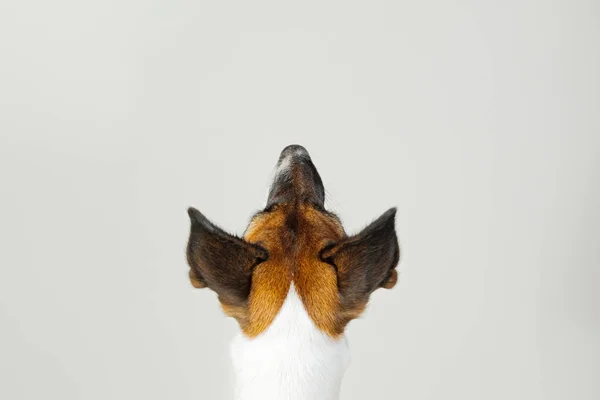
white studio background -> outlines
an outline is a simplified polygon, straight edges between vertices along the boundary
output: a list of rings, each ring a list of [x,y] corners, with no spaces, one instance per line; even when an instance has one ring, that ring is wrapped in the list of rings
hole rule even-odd
[[[0,15],[0,399],[89,399],[231,399],[231,372],[227,351],[237,325],[222,315],[215,294],[190,287],[184,253],[189,228],[186,208],[192,204],[225,229],[241,234],[251,214],[264,205],[270,175],[282,147],[296,142],[308,148],[329,192],[329,206],[341,216],[349,232],[355,232],[391,206],[398,206],[397,223],[402,252],[399,283],[393,291],[377,291],[365,316],[348,327],[353,360],[343,382],[342,399],[479,400],[592,400],[600,398],[600,208],[600,2],[586,1],[267,2],[197,1],[3,1]]]

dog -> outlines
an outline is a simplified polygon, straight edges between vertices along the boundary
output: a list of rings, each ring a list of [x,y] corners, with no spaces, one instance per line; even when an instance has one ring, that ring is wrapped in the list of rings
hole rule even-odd
[[[279,158],[265,208],[254,215],[242,237],[230,234],[211,222],[193,206],[188,209],[191,225],[186,254],[191,284],[196,288],[208,288],[215,292],[225,314],[236,319],[242,332],[231,343],[231,355],[236,376],[235,399],[242,400],[338,400],[342,377],[349,361],[349,350],[344,334],[347,324],[364,311],[372,292],[380,288],[391,289],[396,283],[400,251],[395,226],[396,208],[391,208],[356,235],[347,235],[337,215],[325,209],[325,192],[321,178],[306,149],[298,145],[290,145],[283,149]]]

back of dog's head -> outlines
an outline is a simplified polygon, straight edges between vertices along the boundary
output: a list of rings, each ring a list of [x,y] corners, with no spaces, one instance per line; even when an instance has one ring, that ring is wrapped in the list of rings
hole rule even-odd
[[[356,235],[347,236],[338,216],[324,209],[325,193],[321,178],[308,153],[302,146],[294,145],[285,148],[281,153],[265,209],[254,215],[242,238],[226,232],[212,223],[196,209],[190,208],[191,229],[187,249],[187,257],[190,268],[190,280],[195,288],[208,288],[216,292],[226,314],[237,319],[243,332],[251,338],[265,331],[273,321],[281,308],[292,284],[300,297],[308,314],[318,328],[333,338],[342,335],[347,324],[363,312],[373,291],[379,288],[393,288],[397,279],[396,267],[399,260],[399,248],[395,228],[395,208],[390,209]]]

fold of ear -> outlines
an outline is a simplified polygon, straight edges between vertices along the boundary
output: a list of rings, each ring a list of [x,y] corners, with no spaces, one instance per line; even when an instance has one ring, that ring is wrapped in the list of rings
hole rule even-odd
[[[267,251],[259,246],[249,243],[238,237],[227,233],[212,223],[201,213],[196,209],[191,207],[187,210],[191,221],[191,226],[187,249],[187,260],[190,267],[190,280],[193,286],[197,288],[207,287],[216,292],[221,302],[232,306],[245,306],[250,291],[252,270],[254,266],[268,258]]]
[[[337,268],[339,293],[344,306],[352,308],[365,306],[371,293],[381,287],[389,289],[393,287],[397,280],[397,273],[395,269],[399,261],[399,246],[395,228],[395,220],[396,208],[391,208],[356,235],[348,237],[336,244],[323,250],[320,257],[325,261],[331,263]]]

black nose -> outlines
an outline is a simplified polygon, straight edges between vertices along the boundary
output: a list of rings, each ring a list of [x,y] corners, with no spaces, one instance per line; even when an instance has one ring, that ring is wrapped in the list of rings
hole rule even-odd
[[[306,158],[310,159],[310,156],[307,150],[303,146],[295,144],[291,145],[289,145],[285,147],[282,151],[279,159],[280,161],[285,158],[290,157],[299,157]]]
[[[267,203],[267,207],[279,203],[290,203],[307,202],[312,203],[320,207],[324,207],[324,191],[323,184],[318,172],[313,163],[307,150],[302,146],[294,144],[288,146],[283,149],[279,158],[277,165],[275,177],[270,190]]]

